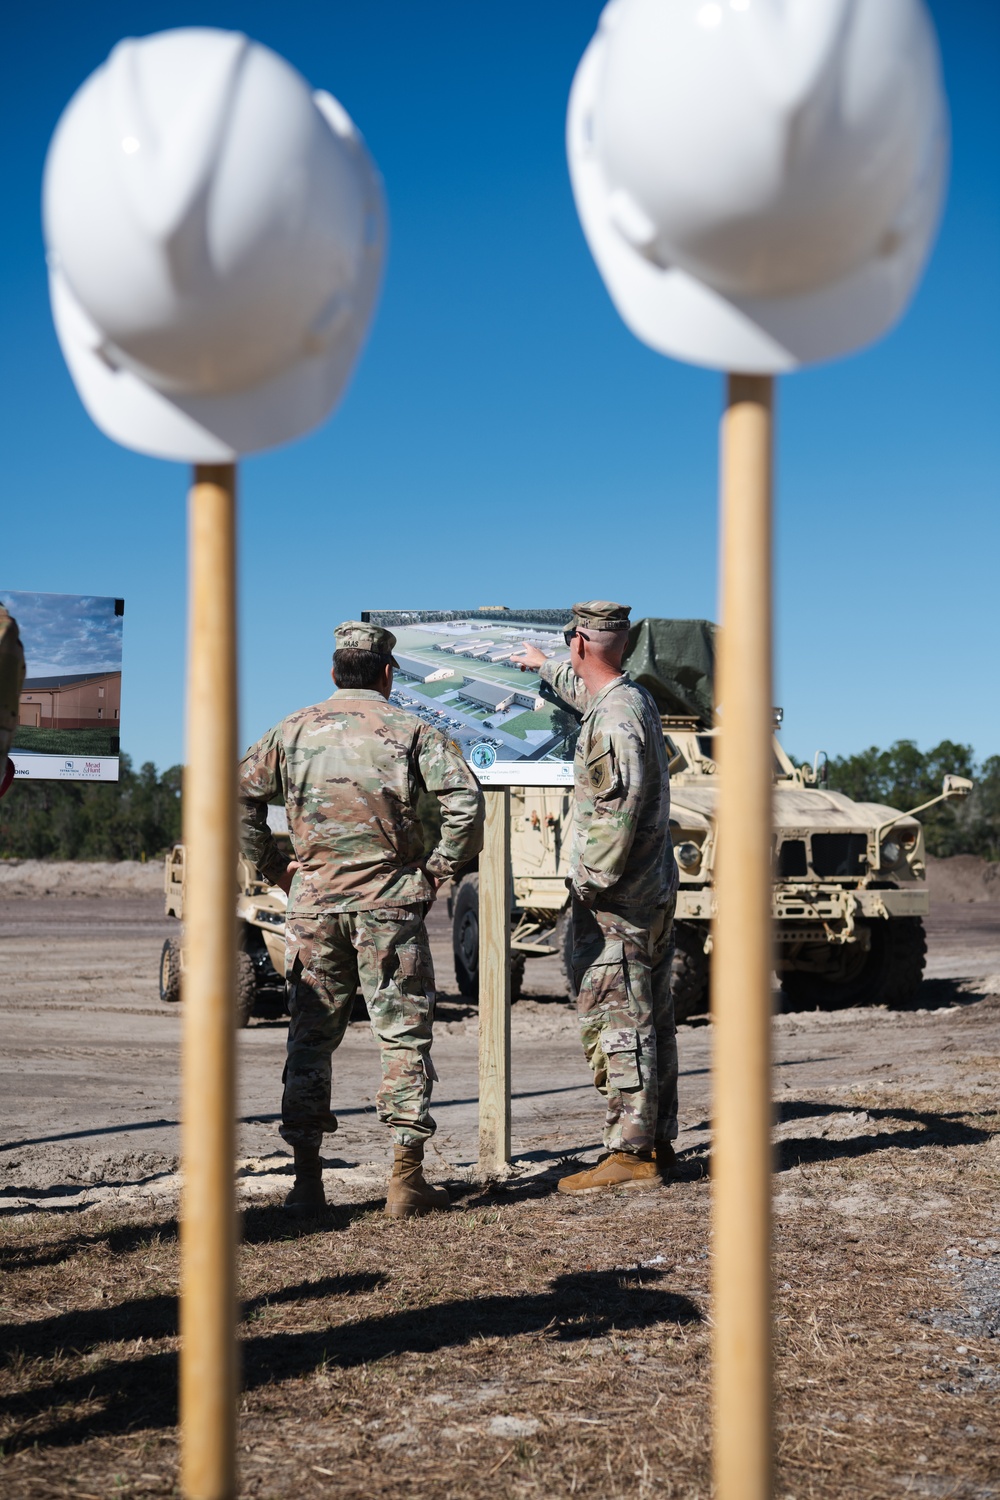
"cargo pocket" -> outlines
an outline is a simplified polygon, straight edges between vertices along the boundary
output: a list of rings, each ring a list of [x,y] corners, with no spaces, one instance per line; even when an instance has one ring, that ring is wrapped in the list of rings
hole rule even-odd
[[[577,1002],[578,1009],[582,1014],[597,1009],[621,1008],[627,1001],[625,973],[624,948],[621,941],[613,940],[603,942],[598,959],[589,963],[578,980],[579,988]]]
[[[638,1061],[639,1038],[635,1028],[607,1028],[601,1038],[601,1048],[607,1060],[607,1084],[620,1091],[637,1090],[641,1085]]]
[[[404,981],[414,981],[416,985],[409,985],[407,989],[415,987],[423,991],[427,998],[433,997],[434,977],[433,965],[428,942],[423,934],[417,934],[400,943],[396,949],[399,978]]]

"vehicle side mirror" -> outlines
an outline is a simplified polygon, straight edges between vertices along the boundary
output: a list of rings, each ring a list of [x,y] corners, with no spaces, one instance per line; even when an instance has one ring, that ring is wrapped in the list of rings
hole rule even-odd
[[[974,787],[974,782],[968,778],[953,774],[946,774],[943,779],[942,790],[942,796],[946,798],[966,798]]]

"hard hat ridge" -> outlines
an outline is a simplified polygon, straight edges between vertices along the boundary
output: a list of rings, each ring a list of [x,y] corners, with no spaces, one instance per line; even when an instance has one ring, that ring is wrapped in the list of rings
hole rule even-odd
[[[342,107],[328,95],[315,93],[285,60],[239,33],[190,27],[121,43],[75,95],[56,128],[45,167],[44,213],[54,317],[70,370],[91,416],[110,436],[141,451],[193,461],[220,461],[290,439],[321,421],[344,389],[363,340],[380,284],[385,234],[381,183],[360,136]]]
[[[171,116],[158,129],[144,98],[142,79],[143,47],[133,38],[121,40],[112,51],[107,62],[110,124],[120,152],[112,152],[131,211],[148,234],[166,245],[181,231],[198,198],[207,191],[221,145],[241,66],[247,55],[249,43],[244,34],[204,30],[204,46],[198,50],[198,67],[187,78],[188,88],[179,100],[169,100]]]
[[[947,163],[947,117],[933,28],[922,0],[611,0],[573,81],[567,124],[567,145],[574,195],[588,242],[621,316],[637,335],[662,353],[735,370],[775,372],[846,352],[881,335],[898,318],[912,292],[936,230]]]

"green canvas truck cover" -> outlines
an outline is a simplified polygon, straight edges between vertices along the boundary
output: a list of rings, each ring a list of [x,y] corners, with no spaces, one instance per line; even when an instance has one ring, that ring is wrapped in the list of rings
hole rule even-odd
[[[642,618],[632,626],[623,664],[630,676],[650,692],[661,715],[695,717],[706,729],[713,723],[713,695],[716,625],[706,620]]]

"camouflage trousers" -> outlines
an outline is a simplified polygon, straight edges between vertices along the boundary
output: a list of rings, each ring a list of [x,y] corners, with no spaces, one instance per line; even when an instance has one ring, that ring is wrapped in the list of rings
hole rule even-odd
[[[436,1126],[428,1111],[435,1072],[430,1055],[434,1001],[433,965],[425,925],[426,904],[318,916],[289,916],[286,921],[286,974],[290,1020],[283,1084],[281,1136],[292,1145],[319,1145],[323,1134],[337,1130],[337,1119],[331,1112],[332,1055],[344,1037],[359,982],[367,1007],[372,1030],[380,1049],[382,1080],[377,1096],[378,1118],[392,1127],[396,1143],[413,1145],[433,1135]]]
[[[677,1137],[677,1086],[678,1068],[673,1000],[670,989],[675,901],[667,906],[625,916],[602,908],[591,909],[573,901],[573,966],[582,1041],[597,1089],[608,1100],[603,1141],[608,1150],[647,1153],[660,1141],[669,1142]]]

